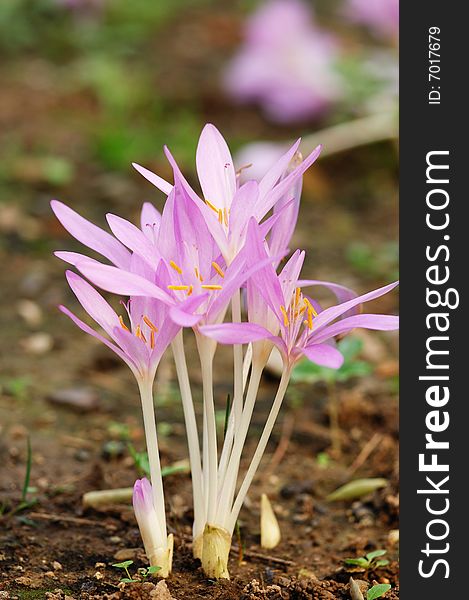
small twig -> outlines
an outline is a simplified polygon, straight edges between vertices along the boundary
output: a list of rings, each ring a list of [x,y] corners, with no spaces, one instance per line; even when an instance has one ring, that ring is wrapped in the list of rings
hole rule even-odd
[[[84,525],[106,527],[108,525],[101,520],[92,520],[88,519],[56,514],[56,515],[45,513],[31,512],[27,514],[29,518],[49,521],[56,522],[60,522],[69,523],[77,525]]]
[[[128,504],[132,501],[133,488],[129,487],[130,488],[122,488],[107,490],[98,490],[85,493],[82,497],[82,503],[84,507],[98,508],[99,507],[112,504]]]
[[[265,481],[275,469],[279,466],[285,455],[289,445],[293,431],[295,420],[293,414],[287,414],[284,419],[282,429],[281,437],[276,449],[268,465],[263,477]]]
[[[285,566],[294,566],[297,564],[293,561],[259,553],[254,551],[244,550],[244,558],[250,558],[259,560],[263,562],[273,563]],[[239,552],[239,548],[235,543],[231,547],[230,552],[238,554]]]
[[[324,146],[322,157],[384,140],[397,138],[398,133],[397,116],[395,112],[385,112],[350,121],[321,130],[304,138],[302,144],[302,152],[306,154],[310,152],[320,143]]]
[[[356,472],[368,458],[382,440],[383,436],[381,435],[383,434],[375,433],[366,444],[365,444],[360,452],[348,469],[348,476],[349,476]]]

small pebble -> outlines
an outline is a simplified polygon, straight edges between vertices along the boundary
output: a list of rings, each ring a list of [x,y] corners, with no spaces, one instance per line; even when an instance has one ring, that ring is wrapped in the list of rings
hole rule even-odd
[[[51,335],[45,332],[39,332],[31,335],[21,340],[20,344],[24,351],[30,354],[39,355],[44,354],[52,350],[54,344],[53,339]]]
[[[121,562],[122,561],[134,559],[139,551],[139,549],[137,548],[125,548],[127,549],[122,549],[117,551],[114,555],[114,559],[117,561]]]
[[[99,398],[95,392],[86,388],[65,388],[57,390],[48,396],[47,400],[54,404],[68,407],[76,410],[80,412],[87,412],[95,410],[99,405]]]
[[[61,563],[55,560],[52,564],[54,570],[62,570],[63,567],[62,567]]]
[[[27,299],[19,300],[16,307],[18,315],[26,322],[26,324],[32,327],[36,327],[40,325],[42,321],[42,311],[37,303]]]

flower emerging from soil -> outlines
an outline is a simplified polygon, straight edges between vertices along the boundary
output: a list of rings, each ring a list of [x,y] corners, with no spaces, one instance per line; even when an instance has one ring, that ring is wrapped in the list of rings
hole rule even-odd
[[[322,30],[314,21],[310,6],[301,0],[268,0],[246,22],[244,43],[226,71],[224,81],[228,93],[237,100],[243,102],[257,101],[272,120],[283,123],[287,123],[307,119],[322,114],[341,94],[340,80],[334,69],[337,53],[337,44],[332,35]]]
[[[151,566],[159,566],[158,576],[167,577],[171,569],[173,548],[173,535],[166,536],[166,529],[162,530],[162,525],[159,518],[160,511],[155,510],[151,483],[145,478],[135,481],[133,492],[133,505],[136,518],[144,545],[146,554]]]

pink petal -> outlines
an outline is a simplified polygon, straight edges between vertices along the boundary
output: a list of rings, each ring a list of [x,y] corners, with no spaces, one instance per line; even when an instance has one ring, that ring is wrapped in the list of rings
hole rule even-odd
[[[112,333],[115,327],[119,327],[119,320],[115,311],[106,301],[91,285],[78,275],[70,271],[66,271],[66,277],[71,289],[86,312],[112,337]]]
[[[223,137],[214,125],[206,124],[202,131],[197,148],[196,159],[197,171],[204,197],[218,207],[222,207],[230,208],[233,197],[236,191],[236,176],[232,157],[226,142]]]
[[[267,213],[290,189],[296,180],[303,175],[306,170],[313,164],[318,157],[322,149],[322,145],[318,145],[313,151],[294,171],[279,183],[270,191],[266,193],[264,197],[260,197],[256,205],[254,214],[258,222],[267,214]]]
[[[57,218],[68,232],[81,243],[105,257],[118,267],[127,268],[130,262],[130,253],[121,243],[108,233],[81,216],[69,207],[62,203],[56,200],[51,200],[51,207]]]
[[[264,176],[259,183],[259,194],[261,198],[265,196],[265,194],[271,190],[287,170],[293,157],[295,156],[301,141],[299,138],[288,151],[280,157],[277,161],[268,171]]]
[[[128,221],[116,215],[108,213],[106,217],[111,230],[115,236],[119,240],[132,251],[138,254],[146,260],[151,267],[155,267],[159,259],[159,253],[154,244],[152,244],[144,233],[137,227]]]
[[[58,308],[66,315],[83,331],[99,340],[119,356],[131,369],[136,375],[138,367],[131,358],[127,355],[116,345],[97,332],[81,320],[68,309],[62,305]]]
[[[140,221],[143,233],[147,236],[149,240],[153,242],[156,238],[156,234],[160,226],[161,220],[161,215],[151,202],[144,202],[142,206]]]
[[[324,344],[312,344],[314,345],[307,346],[301,349],[302,353],[310,360],[320,366],[322,366],[337,369],[341,367],[344,361],[344,358],[340,351],[330,345]]]
[[[173,186],[169,183],[154,173],[144,167],[139,165],[136,163],[132,163],[132,166],[144,177],[161,191],[167,195],[171,192]]]
[[[319,343],[343,333],[347,333],[355,328],[363,328],[375,330],[395,330],[399,328],[399,317],[392,315],[370,314],[362,314],[349,317],[339,321],[328,327],[322,327],[315,336],[314,328],[309,340]]]
[[[149,296],[162,301],[167,304],[173,304],[173,300],[169,295],[154,284],[139,275],[107,265],[87,260],[77,264],[77,268],[92,282],[99,287],[110,292],[126,296]]]

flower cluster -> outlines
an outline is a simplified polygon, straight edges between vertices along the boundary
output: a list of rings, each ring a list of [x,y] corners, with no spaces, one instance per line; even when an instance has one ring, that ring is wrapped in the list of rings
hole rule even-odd
[[[297,249],[280,269],[279,265],[287,254],[297,217],[303,172],[319,157],[320,146],[302,161],[298,141],[258,180],[241,184],[226,142],[213,125],[205,125],[199,140],[196,161],[201,193],[197,193],[186,180],[168,149],[164,149],[175,174],[173,185],[139,165],[133,166],[168,197],[161,215],[150,202],[143,205],[139,227],[113,214],[106,215],[112,236],[60,202],[52,201],[52,209],[63,226],[80,242],[103,257],[107,263],[73,252],[55,253],[82,274],[66,271],[67,282],[81,305],[101,330],[95,330],[64,306],[59,308],[84,331],[100,340],[125,361],[136,378],[140,392],[151,479],[136,482],[134,492],[135,513],[150,563],[160,566],[159,575],[165,576],[171,572],[173,541],[167,533],[163,487],[159,457],[153,391],[156,370],[164,352],[171,346],[179,383],[185,419],[192,476],[194,509],[193,548],[208,577],[228,577],[228,554],[237,517],[260,462],[281,405],[293,366],[304,357],[319,364],[338,369],[343,359],[333,340],[357,327],[381,330],[397,329],[398,320],[395,316],[358,313],[360,305],[393,290],[395,283],[360,296],[338,284],[300,278],[305,253]],[[283,357],[284,368],[279,387],[245,478],[238,482],[241,459],[263,371],[275,345]],[[217,438],[213,384],[213,361],[218,343],[233,345],[233,399],[222,446]],[[196,339],[203,385],[203,424],[198,428],[184,349],[183,330],[193,330]],[[323,309],[305,289],[323,285],[335,294],[338,304]],[[125,297],[119,315],[95,288]]]

